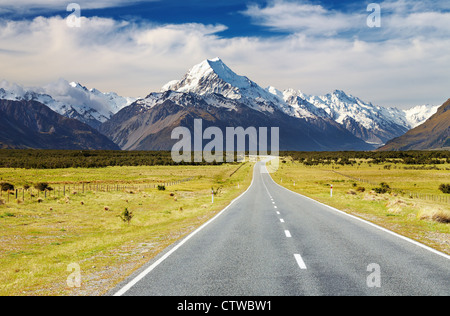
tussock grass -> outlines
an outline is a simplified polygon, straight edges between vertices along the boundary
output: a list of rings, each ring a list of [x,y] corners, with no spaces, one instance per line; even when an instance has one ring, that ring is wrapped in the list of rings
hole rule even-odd
[[[446,210],[441,208],[432,207],[428,207],[424,209],[423,209],[418,213],[417,217],[422,220],[430,220],[441,223],[450,223],[450,210]]]

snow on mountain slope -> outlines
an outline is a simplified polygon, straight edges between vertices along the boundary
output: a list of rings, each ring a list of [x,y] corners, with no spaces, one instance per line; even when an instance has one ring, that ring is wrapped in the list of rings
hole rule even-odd
[[[408,110],[404,110],[405,116],[406,114],[406,119],[412,128],[414,128],[422,124],[426,121],[432,116],[438,112],[439,106],[424,105],[420,105],[409,109]]]
[[[268,91],[280,97],[295,110],[296,116],[303,117],[318,117],[331,119],[340,124],[357,136],[369,143],[377,145],[382,145],[387,141],[404,133],[408,130],[422,123],[437,111],[437,107],[427,106],[415,107],[409,110],[402,110],[393,107],[389,108],[374,105],[348,94],[341,90],[336,90],[332,93],[321,96],[306,95],[300,91],[289,89],[282,92],[272,87],[268,87]]]
[[[345,119],[350,117],[361,124],[366,128],[378,128],[383,126],[390,122],[404,127],[410,129],[421,124],[437,112],[438,106],[433,106],[427,105],[417,106],[407,110],[403,110],[392,107],[388,108],[375,105],[366,102],[357,97],[347,94],[341,90],[336,90],[332,93],[324,96],[313,96],[304,94],[300,91],[296,92],[292,90],[286,90],[283,94],[286,102],[291,103],[288,98],[294,94],[303,100],[308,102],[313,105],[316,109],[311,109],[315,114],[321,116],[325,113],[331,118],[337,122],[342,124]],[[316,108],[322,110],[317,113]]]
[[[0,99],[17,100],[32,100],[37,101],[46,105],[59,114],[71,118],[77,119],[94,127],[98,127],[102,123],[109,119],[122,108],[133,103],[137,99],[121,97],[113,92],[107,93],[103,93],[96,89],[88,89],[78,83],[70,83],[64,79],[60,79],[43,87],[27,88],[4,81],[0,82]]]
[[[356,136],[370,144],[381,145],[392,138],[400,136],[408,130],[421,124],[435,113],[439,107],[424,105],[405,110],[376,106],[339,90],[323,96],[307,95],[300,91],[292,89],[281,91],[272,86],[264,89],[248,78],[237,74],[232,70],[219,58],[205,60],[193,67],[179,80],[172,81],[163,86],[160,92],[152,93],[143,99],[120,97],[115,92],[103,93],[95,89],[89,89],[76,82],[71,83],[62,79],[39,88],[26,88],[4,81],[0,83],[0,99],[17,100],[36,100],[46,105],[58,113],[71,118],[75,118],[97,128],[125,107],[133,104],[149,109],[168,101],[183,107],[199,104],[232,110],[245,106],[270,116],[276,111],[280,111],[288,116],[303,119],[307,121],[324,120],[336,122]]]
[[[437,111],[437,107],[427,106],[416,107],[405,111],[395,108],[387,108],[374,105],[351,95],[347,95],[344,91],[338,90],[324,96],[317,96],[307,95],[299,91],[292,89],[281,91],[272,86],[264,89],[246,77],[238,75],[227,66],[218,58],[206,60],[191,68],[187,74],[180,80],[171,81],[162,88],[161,92],[175,91],[179,93],[192,93],[202,96],[207,103],[219,107],[226,106],[233,108],[230,104],[220,104],[212,97],[218,94],[230,100],[235,100],[261,112],[273,113],[274,110],[278,110],[290,116],[299,118],[310,119],[319,118],[332,120],[343,126],[357,136],[371,144],[381,145],[390,139],[402,135],[408,130],[422,123]],[[149,100],[142,102],[148,104],[157,104],[156,95],[152,95]]]
[[[283,110],[291,111],[290,107],[287,107],[281,100],[246,77],[238,75],[225,65],[222,60],[217,58],[205,60],[205,61],[191,68],[187,74],[180,81],[172,81],[165,85],[161,90],[163,92],[171,90],[172,91],[188,93],[194,93],[203,96],[210,96],[214,94],[219,94],[229,99],[236,100],[258,111],[273,113],[274,109],[280,106],[285,107]]]
[[[218,57],[214,59],[206,60],[191,68],[187,74],[180,81],[171,81],[162,88],[162,91],[166,91],[171,90],[179,92],[193,92],[201,95],[215,93],[221,94],[228,98],[235,99],[241,98],[240,89],[247,89],[252,86],[252,82],[246,77],[240,76],[236,74],[222,62]]]

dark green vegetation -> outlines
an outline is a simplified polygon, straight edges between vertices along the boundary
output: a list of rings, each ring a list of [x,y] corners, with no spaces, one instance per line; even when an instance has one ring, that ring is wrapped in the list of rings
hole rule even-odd
[[[450,194],[450,184],[441,184],[439,188],[439,190],[446,194]]]
[[[369,163],[374,164],[382,164],[386,163],[414,165],[435,165],[449,163],[450,161],[450,151],[406,151],[400,152],[396,151],[392,152],[362,152],[358,151],[336,152],[293,152],[289,151],[280,153],[280,156],[289,156],[296,162],[302,163],[306,165],[317,165],[321,164],[326,165],[334,164],[343,165],[351,165],[358,164],[360,160],[364,160]]]
[[[209,165],[205,162],[200,163],[188,162],[175,163],[172,159],[170,151],[109,151],[65,150],[11,150],[0,150],[0,168],[46,169],[67,168],[99,168],[111,166],[153,166],[176,165]],[[212,165],[220,164],[213,161]]]
[[[13,185],[9,183],[3,182],[1,183],[0,184],[0,189],[3,191],[10,191],[14,190],[14,185]]]
[[[170,151],[109,151],[65,150],[11,150],[0,150],[0,168],[50,169],[61,168],[99,168],[111,166],[146,166],[179,165],[213,165],[222,163],[190,162],[175,163],[172,159]],[[308,165],[330,164],[347,165],[357,164],[359,160],[363,159],[373,164],[380,164],[385,163],[415,165],[436,165],[450,162],[450,151],[417,151],[395,152],[363,152],[357,151],[335,152],[308,152],[286,151],[279,153],[281,157],[291,157],[294,161]]]

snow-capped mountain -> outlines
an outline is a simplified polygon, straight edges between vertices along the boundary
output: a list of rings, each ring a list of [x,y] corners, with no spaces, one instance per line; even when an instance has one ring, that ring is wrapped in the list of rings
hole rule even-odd
[[[432,149],[443,150],[450,148],[450,98],[442,106],[438,107],[436,113],[429,118],[426,122],[410,130],[405,134],[391,140],[384,146],[378,149],[384,151],[415,150],[428,150]],[[413,113],[423,113],[426,108],[419,107],[414,109]]]
[[[172,81],[162,87],[161,91],[173,91],[185,93],[192,93],[207,97],[217,94],[221,95],[227,99],[236,100],[240,103],[248,106],[253,109],[263,112],[268,112],[272,113],[274,109],[284,105],[277,96],[275,96],[246,77],[238,75],[234,72],[219,58],[206,60],[190,69],[188,73],[179,81]],[[291,110],[287,106],[284,111]],[[213,101],[210,105],[215,105]]]
[[[103,93],[96,89],[88,89],[80,84],[73,82],[70,83],[62,78],[57,81],[41,87],[27,88],[15,84],[11,84],[5,81],[0,82],[0,99],[16,101],[36,101],[44,104],[59,114],[67,117],[76,119],[93,127],[98,128],[101,124],[109,119],[122,108],[137,100],[134,98],[129,98],[118,96],[115,92]]]
[[[175,141],[171,139],[171,131],[179,125],[192,129],[195,118],[202,118],[204,127],[211,126],[219,127],[225,133],[227,127],[235,126],[248,127],[278,127],[280,131],[280,150],[307,150],[311,151],[336,150],[368,150],[374,148],[353,135],[343,127],[331,119],[317,116],[302,116],[297,113],[295,108],[276,95],[258,85],[246,77],[237,75],[219,59],[206,60],[190,69],[181,80],[168,82],[158,93],[151,93],[146,97],[121,110],[108,121],[101,126],[100,130],[123,149],[128,150],[171,150]]]
[[[368,150],[377,148],[394,138],[423,123],[437,111],[437,106],[424,105],[405,110],[381,107],[364,101],[341,90],[337,90],[323,96],[308,95],[298,90],[292,89],[281,91],[274,87],[263,88],[248,78],[237,74],[232,70],[218,57],[204,61],[193,67],[179,80],[172,81],[163,86],[160,92],[153,92],[141,99],[122,97],[113,92],[103,93],[95,89],[89,89],[78,83],[61,79],[42,87],[27,88],[4,81],[0,82],[0,100],[40,102],[65,117],[74,118],[97,129],[110,138],[123,149],[140,150],[170,150],[173,142],[170,137],[170,133],[177,125],[190,126],[195,118],[202,118],[206,125],[224,127],[231,126],[264,127],[275,126],[280,128],[280,150]]]
[[[436,114],[440,106],[425,105],[421,105],[402,111],[406,114],[406,119],[410,125],[411,128],[414,128],[422,124],[435,114]]]
[[[398,109],[394,108],[386,108],[379,106],[375,106],[371,103],[367,103],[356,97],[346,94],[344,91],[336,90],[332,93],[324,96],[312,96],[291,89],[283,92],[284,101],[296,108],[299,115],[310,116],[317,116],[331,119],[343,126],[353,134],[370,144],[381,145],[390,139],[404,133],[411,128],[405,118],[405,113]]]
[[[1,88],[0,93],[4,96],[8,94],[9,99],[0,99],[0,144],[0,148],[19,149],[56,149],[79,150],[117,150],[120,148],[104,135],[97,130],[75,119],[65,117],[57,113],[42,103],[32,99],[30,94],[26,95],[24,99],[20,100],[11,100],[15,97]],[[28,97],[31,100],[24,100]]]
[[[355,135],[369,143],[377,145],[381,145],[393,138],[403,134],[407,131],[421,124],[434,114],[435,114],[439,106],[431,106],[429,105],[417,106],[407,110],[402,110],[394,107],[386,108],[368,103],[341,90],[336,90],[332,93],[324,96],[314,96],[306,95],[299,91],[293,93],[292,90],[288,90],[283,93],[285,101],[294,106],[300,103],[312,114],[322,117],[327,117],[332,119],[345,127]],[[293,102],[292,95],[296,96],[295,102]]]
[[[376,146],[381,146],[389,140],[403,134],[412,128],[422,123],[437,111],[437,106],[420,106],[407,110],[377,106],[345,93],[344,91],[338,90],[324,96],[317,96],[307,95],[299,91],[292,89],[281,91],[272,86],[264,89],[246,77],[238,75],[222,62],[218,57],[214,59],[206,60],[190,69],[188,73],[180,80],[171,81],[163,87],[161,91],[175,91],[179,93],[193,93],[203,96],[207,103],[214,106],[224,106],[215,102],[213,96],[218,94],[230,100],[234,100],[258,111],[273,113],[273,111],[278,110],[289,116],[307,119],[320,118],[333,120],[361,139]],[[154,94],[151,99],[142,102],[149,104],[157,104]]]

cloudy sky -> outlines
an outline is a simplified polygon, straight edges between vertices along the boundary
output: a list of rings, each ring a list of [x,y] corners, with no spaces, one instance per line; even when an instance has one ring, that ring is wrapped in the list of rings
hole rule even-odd
[[[71,1],[59,0],[2,0],[0,4],[0,79],[26,86],[42,86],[63,78],[106,92],[114,91],[123,96],[138,97],[159,90],[167,82],[181,77],[189,68],[207,58],[219,57],[238,74],[245,75],[263,87],[271,85],[279,89],[295,88],[307,94],[323,95],[339,89],[375,104],[403,108],[423,104],[440,105],[450,97],[450,1],[388,0],[376,3],[380,9],[380,27],[368,27],[368,16],[374,13],[366,10],[373,1],[290,0],[130,0],[76,0],[75,11],[66,11]]]

